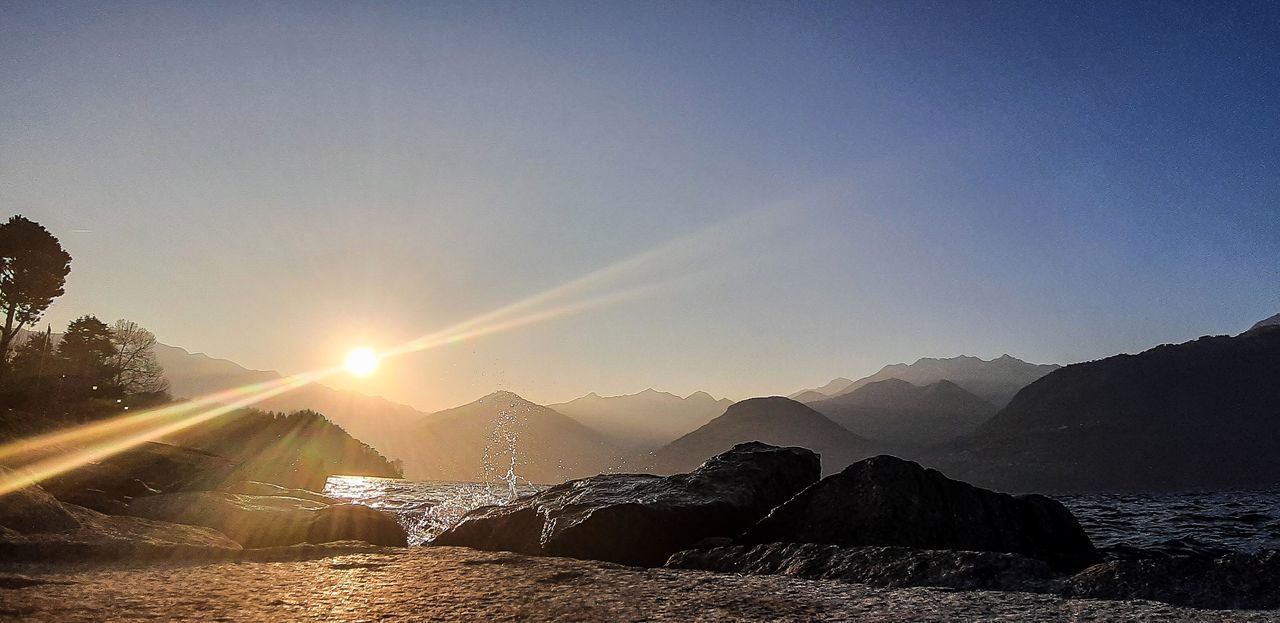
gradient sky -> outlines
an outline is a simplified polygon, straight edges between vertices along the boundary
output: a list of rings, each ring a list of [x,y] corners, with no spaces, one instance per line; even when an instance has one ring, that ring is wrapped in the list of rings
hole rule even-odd
[[[660,255],[668,274],[695,275],[642,298],[401,358],[354,387],[429,409],[461,404],[499,387],[541,402],[654,388],[740,398],[795,390],[924,356],[1011,354],[1035,362],[1075,362],[1243,328],[1280,310],[1280,8],[1275,3],[945,3],[330,3],[3,3],[0,17],[0,208],[45,223],[75,258],[66,293],[46,315],[57,330],[80,313],[139,321],[165,342],[260,368],[294,372],[332,363],[354,345],[391,346],[673,241],[685,251]],[[736,225],[744,213],[768,223],[761,231]]]

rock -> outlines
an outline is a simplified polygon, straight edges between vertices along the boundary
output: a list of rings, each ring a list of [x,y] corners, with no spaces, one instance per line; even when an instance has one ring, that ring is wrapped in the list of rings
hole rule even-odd
[[[310,543],[326,543],[335,541],[352,540],[362,541],[376,545],[407,547],[407,531],[389,515],[364,505],[352,504],[339,504],[318,510],[308,529],[306,541]]]
[[[830,545],[774,543],[750,546],[734,546],[677,552],[667,561],[666,567],[759,575],[784,575],[814,579],[842,580],[882,587],[899,588],[918,586],[942,587],[961,590],[1002,590],[1045,592],[1052,588],[1055,574],[1044,561],[1006,553],[912,549],[897,547],[871,547],[843,548]]]
[[[324,504],[295,498],[268,496],[252,496],[213,491],[194,491],[158,495],[134,500],[128,507],[132,515],[163,521],[204,526],[218,530],[245,547],[253,548],[292,544],[306,542],[308,530],[317,510],[328,507]]]
[[[1040,495],[1013,496],[982,489],[946,477],[941,473],[895,457],[883,455],[857,462],[796,495],[744,534],[739,541],[746,544],[781,542],[831,544],[845,547],[864,546],[897,546],[924,549],[961,550],[1015,553],[1043,560],[1058,571],[1074,572],[1101,560],[1098,554],[1072,514],[1058,502]]]
[[[561,484],[503,506],[486,506],[472,511],[433,541],[432,545],[460,545],[480,549],[510,551],[534,555],[561,556],[647,566],[661,565],[671,554],[705,538],[737,535],[777,505],[817,480],[820,470],[818,455],[803,448],[781,448],[751,441],[711,458],[691,473],[664,477],[632,474],[601,475]]]
[[[333,506],[321,502],[281,496],[255,496],[216,491],[200,491],[159,495],[135,500],[129,507],[133,515],[164,521],[204,526],[220,531],[246,548],[255,548],[345,540],[361,540],[380,545],[406,545],[406,533],[391,516],[367,507],[348,505]]]
[[[1071,577],[1064,582],[1063,593],[1068,596],[1118,600],[1146,599],[1187,607],[1211,609],[1280,609],[1280,552],[1272,550],[1253,554],[1236,553],[1213,559],[1190,557],[1176,557],[1113,561],[1095,565]]]
[[[238,481],[223,486],[221,490],[226,492],[246,495],[288,497],[329,504],[341,504],[339,500],[322,494],[300,489],[288,488],[273,484],[255,481]]]
[[[92,510],[69,504],[62,504],[63,509],[76,525],[66,530],[24,534],[9,530],[0,530],[0,560],[43,562],[61,561],[166,559],[173,558],[185,559],[200,556],[223,556],[240,550],[241,546],[217,531],[206,528],[155,521],[133,517],[105,515]]]
[[[57,499],[38,485],[31,485],[0,496],[0,525],[21,534],[56,532],[78,528],[79,524]],[[18,476],[20,472],[0,466],[0,482]]]
[[[120,466],[104,463],[89,463],[43,481],[41,486],[62,501],[85,507],[108,514],[127,514],[127,505],[133,498],[158,494],[158,490],[152,488]]]
[[[58,496],[58,500],[107,514],[116,515],[128,515],[128,504],[131,498],[119,498],[99,489],[72,489]]]
[[[148,442],[107,458],[102,463],[119,469],[130,479],[138,479],[150,487],[168,493],[183,491],[199,491],[216,489],[228,480],[235,467],[235,463],[221,456],[195,449],[154,442]],[[93,484],[93,488],[111,491],[108,487]]]

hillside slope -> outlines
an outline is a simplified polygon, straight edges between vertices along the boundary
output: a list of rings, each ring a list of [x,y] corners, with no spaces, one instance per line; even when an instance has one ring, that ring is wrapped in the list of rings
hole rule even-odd
[[[1261,485],[1280,483],[1280,377],[1280,327],[1265,327],[1234,337],[1205,337],[1181,344],[1159,346],[1136,355],[1121,355],[1062,368],[1031,384],[971,437],[955,444],[939,463],[951,466],[958,477],[986,485],[1015,490],[1148,490]]]
[[[655,473],[668,474],[691,471],[707,459],[741,442],[758,441],[781,446],[798,446],[812,449],[821,455],[824,474],[835,472],[855,461],[878,453],[878,445],[849,431],[807,406],[783,397],[752,398],[733,404],[720,416],[696,430],[676,440],[653,453],[649,466]]]
[[[849,430],[867,438],[900,446],[928,446],[948,441],[972,432],[998,411],[996,407],[950,381],[945,380],[921,387],[899,379],[888,379],[867,384],[849,393],[808,405]]]

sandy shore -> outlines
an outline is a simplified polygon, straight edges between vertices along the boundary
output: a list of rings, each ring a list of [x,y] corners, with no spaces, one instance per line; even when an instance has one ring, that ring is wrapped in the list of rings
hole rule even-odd
[[[1027,593],[959,592],[922,588],[890,590],[838,582],[794,579],[776,576],[740,576],[694,571],[631,568],[604,563],[553,558],[536,558],[458,548],[377,549],[362,553],[282,561],[266,560],[277,556],[248,554],[247,560],[205,563],[0,565],[0,620],[29,621],[377,621],[381,620],[550,621],[1117,621],[1137,619],[1167,621],[1280,621],[1280,612],[1214,611],[1183,609],[1152,602],[1124,602],[1068,599]]]

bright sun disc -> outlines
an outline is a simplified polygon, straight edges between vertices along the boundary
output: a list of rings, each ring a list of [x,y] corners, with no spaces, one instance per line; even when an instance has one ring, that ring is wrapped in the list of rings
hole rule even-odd
[[[346,357],[344,364],[347,371],[354,376],[361,377],[367,377],[375,372],[379,364],[379,359],[376,353],[372,350],[368,348],[358,348],[351,351]]]

